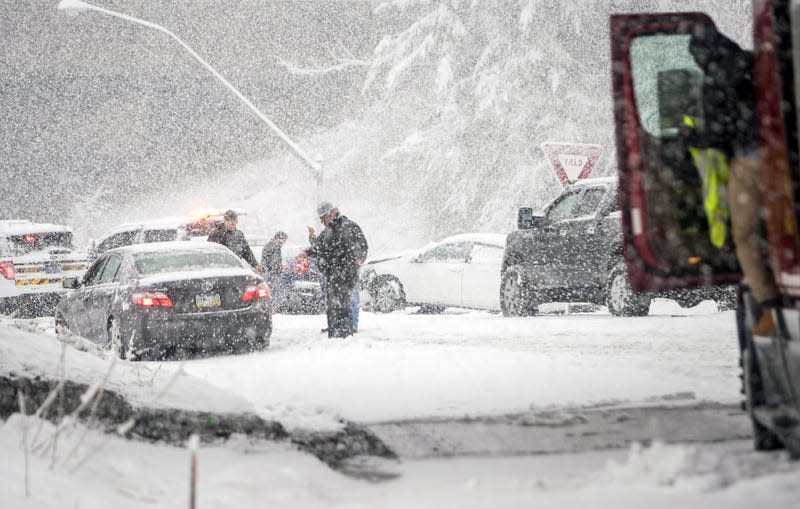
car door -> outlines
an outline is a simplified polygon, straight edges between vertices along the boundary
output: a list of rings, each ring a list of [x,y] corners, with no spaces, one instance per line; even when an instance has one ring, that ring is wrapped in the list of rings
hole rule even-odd
[[[407,269],[407,274],[402,281],[406,294],[406,301],[415,303],[448,306],[461,306],[461,289],[462,273],[466,265],[466,261],[473,244],[472,242],[450,242],[438,245],[424,252],[412,260]]]
[[[472,308],[497,311],[501,308],[499,298],[500,292],[500,273],[504,252],[503,247],[481,243],[476,243],[472,249],[463,272],[461,293],[462,299],[462,306]]]
[[[603,220],[609,197],[609,187],[604,185],[584,188],[581,192],[578,200],[570,212],[570,217],[560,223],[562,242],[557,256],[561,257],[565,271],[564,280],[570,287],[584,287],[596,285],[599,277],[606,275],[610,252],[614,249],[613,240],[619,241],[619,234],[614,229],[614,224]]]
[[[113,299],[115,296],[119,283],[116,277],[120,269],[122,259],[122,255],[115,253],[107,255],[107,259],[93,287],[90,301],[89,322],[88,326],[92,337],[96,338],[101,342],[106,336],[106,327]]]
[[[564,245],[569,228],[568,222],[572,217],[572,210],[578,202],[580,197],[581,189],[572,189],[564,192],[549,205],[544,212],[544,219],[541,226],[532,237],[532,245],[530,249],[534,266],[533,274],[535,285],[546,288],[559,288],[565,286],[568,275],[568,269],[565,259],[566,249]]]
[[[65,320],[69,329],[74,333],[82,337],[89,339],[95,339],[93,331],[92,318],[93,307],[92,304],[92,295],[103,268],[109,256],[105,255],[99,257],[89,268],[82,279],[80,287],[70,292],[67,296]]]

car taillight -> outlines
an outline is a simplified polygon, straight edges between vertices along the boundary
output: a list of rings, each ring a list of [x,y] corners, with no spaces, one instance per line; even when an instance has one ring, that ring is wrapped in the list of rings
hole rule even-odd
[[[308,257],[303,257],[305,258],[300,258],[296,259],[294,267],[294,272],[303,275],[307,274],[309,271]]]
[[[173,303],[168,295],[162,292],[138,292],[131,295],[133,304],[143,308],[173,308]]]
[[[266,283],[260,283],[260,284],[247,287],[244,292],[242,296],[242,301],[247,302],[253,300],[257,300],[264,299],[270,296],[270,291]]]
[[[15,276],[15,272],[13,262],[4,261],[6,262],[0,262],[0,274],[6,279],[13,280]]]

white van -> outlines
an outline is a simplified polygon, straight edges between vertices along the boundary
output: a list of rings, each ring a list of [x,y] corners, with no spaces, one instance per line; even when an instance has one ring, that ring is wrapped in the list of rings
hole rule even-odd
[[[61,279],[71,277],[80,277],[85,270],[87,261],[85,252],[73,249],[73,232],[68,226],[52,224],[34,223],[28,220],[0,220],[0,313],[11,313],[16,311],[20,315],[36,315],[52,313],[63,289]]]

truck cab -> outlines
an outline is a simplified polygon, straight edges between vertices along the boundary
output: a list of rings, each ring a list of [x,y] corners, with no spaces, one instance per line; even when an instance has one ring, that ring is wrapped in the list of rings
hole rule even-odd
[[[31,316],[51,314],[64,290],[61,283],[64,278],[73,278],[81,276],[85,270],[87,256],[73,247],[73,235],[70,227],[63,225],[36,223],[26,220],[1,220],[0,225],[0,313],[6,313],[18,316]]]
[[[800,0],[752,0],[753,41],[753,72],[760,190],[764,205],[764,241],[782,301],[775,309],[760,309],[742,276],[731,239],[718,246],[711,239],[704,203],[703,178],[688,155],[681,134],[687,117],[703,121],[704,107],[700,88],[706,77],[689,52],[690,37],[699,31],[716,29],[713,19],[702,13],[612,15],[610,25],[615,128],[625,258],[630,285],[637,291],[648,292],[736,282],[740,289],[736,314],[746,408],[752,419],[756,450],[786,447],[793,457],[800,457],[800,240],[797,229],[800,170],[798,155],[798,45],[800,41]],[[774,313],[779,332],[773,336],[753,336],[752,325],[764,311]]]

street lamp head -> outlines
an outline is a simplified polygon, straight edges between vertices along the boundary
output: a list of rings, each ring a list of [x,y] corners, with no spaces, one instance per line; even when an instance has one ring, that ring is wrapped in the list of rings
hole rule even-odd
[[[75,11],[82,10],[88,10],[92,7],[80,0],[61,0],[56,8],[63,10]]]

